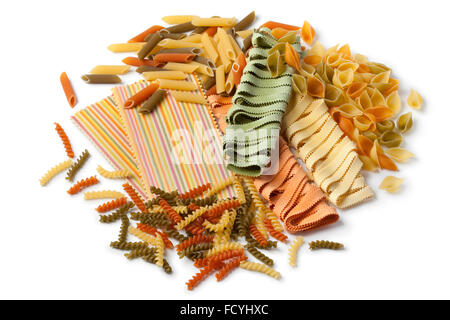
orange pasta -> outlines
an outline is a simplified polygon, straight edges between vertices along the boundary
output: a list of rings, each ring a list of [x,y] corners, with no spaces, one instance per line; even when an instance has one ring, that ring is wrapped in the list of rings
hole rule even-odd
[[[213,241],[214,237],[213,235],[209,236],[201,235],[194,235],[194,236],[181,243],[176,246],[178,252],[183,250],[195,244],[204,243],[209,243]]]
[[[151,27],[138,35],[129,40],[128,43],[144,42],[146,37],[150,34],[152,34],[164,29],[164,27],[157,25],[155,25]]]
[[[355,100],[357,98],[363,93],[367,86],[367,84],[362,82],[354,82],[349,86],[347,90],[347,94],[350,98]]]
[[[325,86],[322,81],[321,81],[317,78],[313,76],[308,76],[307,83],[307,91],[310,96],[320,98],[324,98],[325,96]]]
[[[127,198],[125,197],[121,197],[123,198],[116,199],[108,202],[101,205],[96,208],[96,211],[100,213],[104,213],[121,207],[125,205],[127,202]]]
[[[166,248],[173,249],[173,244],[168,237],[168,235],[164,232],[160,231],[153,227],[152,226],[140,223],[138,224],[137,225],[137,229],[141,230],[141,231],[149,234],[155,236],[158,234],[162,237],[164,244]]]
[[[136,57],[127,57],[122,60],[123,63],[128,65],[137,67],[142,66],[147,66],[160,67],[164,66],[164,63],[153,61],[155,60],[143,59],[141,60]]]
[[[147,209],[143,201],[132,186],[130,184],[126,183],[122,185],[127,194],[129,195],[133,202],[139,209],[142,212],[147,212]]]
[[[67,100],[72,108],[76,105],[77,101],[72,85],[66,73],[64,72],[63,72],[60,77],[60,81],[67,99]]]
[[[217,32],[218,27],[210,27],[203,32],[207,34],[211,37],[213,37]]]
[[[73,185],[67,192],[72,195],[78,194],[80,191],[86,188],[96,184],[100,182],[99,181],[96,176],[92,176],[92,177],[85,179],[82,180]]]
[[[306,21],[305,21],[303,26],[301,30],[301,36],[304,41],[308,44],[310,44],[313,42],[315,35],[315,31],[310,24]]]
[[[376,120],[376,122],[381,122],[391,118],[394,116],[393,112],[388,107],[384,106],[374,106],[376,107],[369,108],[365,110],[366,115],[367,114],[370,114],[374,116]]]
[[[265,217],[264,222],[265,226],[270,235],[274,238],[282,242],[286,242],[288,238],[287,236],[280,232],[274,229],[274,228],[270,219],[266,218]]]
[[[286,42],[285,47],[285,59],[286,63],[292,67],[299,72],[301,71],[300,58],[299,54],[298,53],[292,46],[290,43]]]
[[[67,135],[62,127],[57,123],[55,123],[57,132],[64,145],[66,152],[67,156],[70,158],[74,158],[74,153],[70,142]]]
[[[154,57],[154,61],[157,62],[161,63],[170,62],[187,63],[191,61],[195,58],[196,54],[182,53],[159,53],[161,54],[156,54]]]
[[[316,55],[312,55],[304,58],[304,63],[312,66],[316,67],[321,63],[322,59],[322,57]]]
[[[279,27],[272,29],[272,35],[278,40],[284,36],[289,32],[289,30]]]
[[[241,76],[242,78],[243,71],[246,65],[246,58],[244,53],[242,52],[241,52],[234,63],[232,67],[233,76],[234,80],[236,86],[240,84]]]
[[[261,26],[264,27],[271,29],[280,28],[282,28],[290,31],[299,30],[300,28],[301,27],[285,24],[281,23],[272,21],[268,21]]]
[[[211,188],[211,185],[208,183],[201,186],[195,188],[183,194],[180,194],[179,197],[181,199],[191,199],[196,197],[202,194]]]
[[[165,199],[161,199],[159,202],[159,204],[162,208],[164,212],[168,215],[171,221],[175,224],[177,224],[183,220],[179,214],[171,207]]]
[[[221,281],[234,270],[237,269],[240,265],[241,261],[243,261],[249,259],[245,256],[241,256],[233,259],[229,262],[219,269],[218,273],[216,274],[216,278],[218,282]]]
[[[155,91],[159,89],[159,84],[155,83],[153,83],[148,86],[142,90],[138,92],[133,96],[128,99],[124,104],[124,108],[131,108],[136,107],[140,104],[145,101],[152,96]]]
[[[261,233],[253,223],[252,222],[249,229],[251,234],[258,242],[261,246],[266,247],[267,245],[267,241]]]

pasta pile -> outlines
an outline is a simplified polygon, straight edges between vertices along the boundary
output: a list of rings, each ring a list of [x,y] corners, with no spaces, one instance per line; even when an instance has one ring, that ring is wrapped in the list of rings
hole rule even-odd
[[[406,162],[415,155],[402,147],[404,137],[413,127],[413,112],[401,113],[402,103],[399,91],[400,81],[392,77],[392,70],[383,64],[372,62],[360,54],[352,54],[349,45],[327,49],[315,39],[315,30],[306,20],[302,27],[271,21],[251,30],[256,14],[252,12],[242,19],[218,17],[205,18],[192,15],[162,17],[167,26],[154,25],[124,43],[112,44],[108,48],[111,52],[135,54],[124,58],[121,65],[97,65],[81,78],[87,83],[117,84],[122,82],[121,76],[134,70],[144,78],[138,90],[130,90],[122,102],[111,105],[120,109],[122,120],[127,110],[155,123],[158,130],[164,131],[168,118],[160,122],[153,111],[166,101],[171,106],[180,106],[177,101],[203,105],[209,109],[212,120],[220,134],[224,161],[230,173],[213,183],[197,179],[199,185],[186,192],[161,189],[157,179],[147,184],[144,191],[132,180],[142,178],[142,168],[112,163],[117,170],[111,171],[98,165],[97,171],[101,178],[121,180],[122,190],[92,190],[101,181],[95,175],[79,180],[66,191],[75,197],[83,190],[85,200],[107,199],[95,208],[101,223],[110,224],[120,221],[118,237],[110,242],[110,247],[122,251],[128,260],[141,259],[160,268],[167,274],[174,272],[168,260],[171,251],[181,259],[189,259],[198,270],[186,284],[188,290],[192,290],[214,273],[218,283],[239,268],[262,273],[276,279],[282,274],[274,269],[277,263],[270,256],[270,250],[276,250],[279,243],[290,244],[285,231],[292,234],[314,230],[335,223],[339,218],[337,210],[356,206],[375,196],[363,175],[363,171],[389,170],[398,172],[398,164]],[[75,154],[65,130],[56,122],[56,130],[64,146],[67,159],[49,170],[39,181],[42,186],[48,185],[53,178],[66,170],[66,180],[72,182],[77,174],[81,174],[90,155],[86,149],[74,163]],[[297,266],[297,254],[306,239],[298,235],[289,247],[287,263],[293,267]],[[399,192],[404,179],[388,175],[378,187],[390,193]],[[76,105],[77,99],[66,73],[59,78],[71,108]],[[324,249],[341,250],[345,245],[332,241],[319,240],[308,243],[311,250]],[[424,100],[417,91],[411,90],[407,103],[415,110],[421,109]],[[137,146],[123,145],[132,149],[125,153],[131,162]],[[156,163],[149,166],[168,175],[167,168]],[[103,115],[100,107],[98,120],[108,122],[114,117]],[[174,177],[192,181],[181,168],[180,177],[172,170]],[[161,140],[146,132],[143,139]]]

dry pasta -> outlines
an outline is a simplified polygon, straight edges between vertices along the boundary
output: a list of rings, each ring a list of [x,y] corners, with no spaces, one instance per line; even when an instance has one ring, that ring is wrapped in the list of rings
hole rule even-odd
[[[289,249],[289,265],[292,267],[296,267],[297,265],[297,255],[299,248],[303,245],[304,241],[303,237],[300,236],[295,239],[295,240],[292,244]]]
[[[123,179],[131,176],[132,175],[129,171],[125,170],[109,171],[105,169],[99,165],[97,168],[97,172],[102,176],[109,179]]]
[[[397,178],[392,176],[387,176],[382,182],[379,187],[379,189],[385,190],[390,193],[395,193],[399,191],[404,181],[404,179]]]
[[[69,168],[72,164],[73,163],[71,159],[69,159],[65,161],[60,163],[54,167],[49,170],[45,175],[41,177],[40,182],[41,186],[46,186],[56,175]]]
[[[178,101],[193,103],[204,104],[205,104],[206,106],[207,102],[205,99],[201,94],[186,92],[175,91],[171,91],[171,94],[174,99]]]
[[[99,65],[95,67],[89,72],[92,74],[108,74],[123,75],[129,72],[129,71],[131,67],[127,65]]]
[[[180,71],[152,71],[148,72],[143,72],[142,75],[147,81],[153,81],[159,79],[178,80],[182,80],[186,79],[186,75],[184,72]]]
[[[124,197],[126,196],[122,193],[117,191],[107,190],[103,190],[101,191],[97,191],[85,192],[84,195],[84,199],[87,200],[107,199],[119,199]]]
[[[250,262],[245,261],[241,261],[240,266],[241,268],[246,270],[259,272],[267,275],[276,279],[280,279],[281,278],[281,274],[275,270],[263,264]]]

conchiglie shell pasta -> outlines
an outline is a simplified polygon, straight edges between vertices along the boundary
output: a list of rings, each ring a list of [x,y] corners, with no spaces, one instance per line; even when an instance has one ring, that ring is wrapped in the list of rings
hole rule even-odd
[[[407,162],[410,159],[414,157],[414,154],[410,152],[405,149],[401,148],[391,148],[387,150],[386,149],[386,154],[394,160],[401,163]]]
[[[421,109],[423,103],[423,99],[419,93],[415,90],[411,90],[411,91],[407,99],[407,102],[410,107],[417,110]]]
[[[387,176],[382,182],[379,187],[379,189],[385,190],[390,193],[394,193],[398,192],[404,181],[404,179],[397,178],[392,176]]]
[[[413,124],[412,113],[410,112],[411,113],[407,113],[399,117],[397,121],[397,127],[401,133],[405,133],[409,131],[412,128]]]

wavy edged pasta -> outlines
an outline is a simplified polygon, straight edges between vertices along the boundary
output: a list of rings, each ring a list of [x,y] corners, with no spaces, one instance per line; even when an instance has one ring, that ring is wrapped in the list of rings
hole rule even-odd
[[[387,176],[382,182],[379,187],[379,189],[385,190],[390,193],[395,193],[399,191],[404,181],[404,179],[402,179],[392,176]]]

